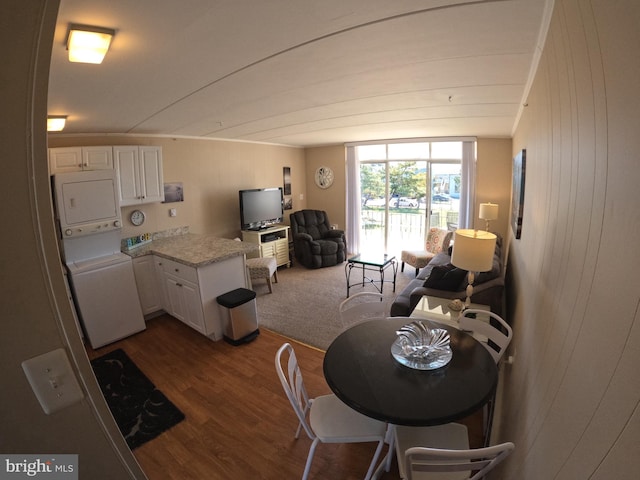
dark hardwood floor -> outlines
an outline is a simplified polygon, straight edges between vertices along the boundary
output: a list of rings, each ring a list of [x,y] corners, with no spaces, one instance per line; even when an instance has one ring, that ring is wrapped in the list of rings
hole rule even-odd
[[[171,479],[294,479],[301,477],[310,444],[303,432],[297,441],[294,437],[297,421],[275,372],[274,360],[276,351],[288,339],[263,328],[259,337],[251,343],[236,347],[223,342],[212,342],[167,314],[148,321],[146,331],[97,350],[87,349],[90,360],[121,347],[155,385],[184,412],[186,420],[135,450],[134,454],[150,480]],[[322,444],[317,448],[309,479],[363,479],[375,448],[375,444],[329,445]],[[330,393],[322,372],[323,351],[290,341],[295,350],[311,397]],[[481,415],[475,415],[462,422],[469,426],[471,446],[481,446],[480,427]],[[390,472],[382,475],[383,480],[399,479],[395,458]]]

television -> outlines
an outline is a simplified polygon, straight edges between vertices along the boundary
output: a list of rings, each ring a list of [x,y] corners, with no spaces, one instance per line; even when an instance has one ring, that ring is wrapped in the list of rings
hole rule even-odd
[[[240,190],[239,195],[241,230],[260,230],[283,221],[283,192],[281,187],[275,188],[267,188]]]

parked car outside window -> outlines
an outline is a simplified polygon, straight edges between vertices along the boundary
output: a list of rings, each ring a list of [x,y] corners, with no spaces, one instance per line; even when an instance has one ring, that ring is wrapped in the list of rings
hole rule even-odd
[[[395,197],[390,200],[389,205],[391,207],[405,207],[414,208],[418,207],[418,200],[410,198],[402,197]]]
[[[452,200],[451,199],[448,195],[444,194],[434,194],[432,198],[434,203],[448,203]]]

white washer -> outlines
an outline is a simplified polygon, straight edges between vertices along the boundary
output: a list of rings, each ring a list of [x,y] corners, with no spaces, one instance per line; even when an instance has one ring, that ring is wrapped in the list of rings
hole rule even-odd
[[[78,314],[87,338],[94,349],[121,339],[145,329],[146,327],[138,297],[131,258],[123,252],[84,260],[66,263]]]

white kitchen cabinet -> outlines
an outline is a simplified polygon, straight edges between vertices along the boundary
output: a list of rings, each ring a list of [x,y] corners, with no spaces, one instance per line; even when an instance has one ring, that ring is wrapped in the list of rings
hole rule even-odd
[[[223,317],[221,309],[217,302],[217,297],[236,288],[247,288],[245,257],[241,255],[195,267],[156,255],[143,255],[134,259],[134,269],[139,296],[145,314],[163,310],[192,328],[215,341],[223,339]]]
[[[168,301],[167,303],[168,311],[174,317],[203,334],[206,334],[203,309],[198,280],[198,273],[196,268],[167,259],[162,259],[161,261]]]
[[[87,147],[72,147],[50,148],[48,152],[49,162],[49,172],[52,176],[57,173],[74,172],[86,170],[114,169],[112,146],[89,146]]]
[[[169,301],[169,313],[179,320],[201,333],[206,334],[204,322],[204,315],[200,295],[200,291],[198,285],[165,272],[165,283],[167,290]]]
[[[168,294],[164,278],[164,267],[163,262],[165,259],[159,256],[153,255],[153,259],[155,268],[155,274],[156,282],[158,286],[157,295],[162,309],[168,312],[169,308]]]
[[[114,162],[118,180],[118,187],[121,206],[135,205],[147,203],[160,202],[164,200],[164,188],[162,166],[162,148],[158,146],[113,146]]]
[[[160,294],[161,289],[156,272],[156,266],[154,260],[154,256],[150,255],[145,255],[133,259],[133,266],[136,284],[142,310],[144,315],[152,314],[161,310],[165,307]]]

